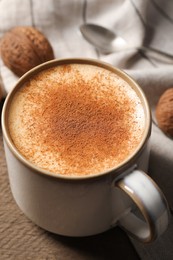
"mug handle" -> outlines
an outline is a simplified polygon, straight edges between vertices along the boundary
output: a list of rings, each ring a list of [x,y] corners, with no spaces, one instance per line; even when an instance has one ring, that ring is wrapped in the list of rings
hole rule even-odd
[[[119,219],[118,224],[122,228],[133,237],[140,241],[144,243],[148,243],[153,241],[163,233],[166,229],[168,225],[169,219],[169,214],[168,205],[166,200],[163,194],[159,188],[156,184],[150,177],[140,170],[134,170],[133,172],[123,177],[115,182],[115,186],[119,188],[127,194],[131,198],[138,208],[144,217],[145,221],[142,220],[133,213],[129,212],[124,215]]]

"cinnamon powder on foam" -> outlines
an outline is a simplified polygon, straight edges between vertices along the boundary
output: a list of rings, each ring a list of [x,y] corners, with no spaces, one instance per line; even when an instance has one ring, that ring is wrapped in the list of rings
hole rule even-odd
[[[16,93],[10,108],[9,119],[10,134],[15,145],[22,155],[27,159],[39,167],[56,174],[71,175],[84,175],[95,174],[116,166],[126,159],[133,152],[140,142],[143,133],[144,125],[144,112],[139,99],[136,94],[127,83],[116,75],[104,69],[89,65],[73,64],[52,68],[40,73],[29,81]]]

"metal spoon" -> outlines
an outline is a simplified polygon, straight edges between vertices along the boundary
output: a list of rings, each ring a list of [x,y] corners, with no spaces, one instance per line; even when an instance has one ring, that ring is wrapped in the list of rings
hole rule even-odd
[[[153,54],[155,54],[155,58],[164,58],[173,59],[173,55],[151,47],[141,46],[132,46],[128,45],[128,44],[125,39],[124,39],[120,36],[117,35],[112,31],[108,29],[98,25],[94,24],[84,24],[80,26],[80,30],[84,38],[91,44],[97,48],[100,52],[105,53],[111,53],[119,51],[134,49],[136,49],[145,52],[149,52]]]

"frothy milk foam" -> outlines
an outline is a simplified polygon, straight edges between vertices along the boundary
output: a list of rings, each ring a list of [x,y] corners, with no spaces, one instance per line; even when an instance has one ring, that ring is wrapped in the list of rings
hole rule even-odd
[[[139,144],[143,134],[145,122],[144,111],[140,99],[132,88],[121,78],[108,70],[93,65],[81,64],[72,64],[70,65],[63,65],[54,67],[41,72],[25,84],[15,95],[10,107],[9,116],[9,128],[11,137],[16,147],[25,158],[39,167],[53,173],[72,176],[96,174],[118,165],[126,159],[136,148]]]

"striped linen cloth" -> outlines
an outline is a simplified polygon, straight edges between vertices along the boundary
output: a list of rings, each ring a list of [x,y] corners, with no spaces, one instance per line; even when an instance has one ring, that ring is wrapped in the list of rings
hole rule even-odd
[[[173,209],[173,140],[164,135],[157,125],[155,118],[155,107],[161,94],[168,88],[173,87],[173,61],[167,61],[154,57],[149,53],[144,53],[133,49],[106,55],[101,54],[97,50],[84,40],[79,32],[79,26],[85,22],[98,24],[108,27],[125,38],[129,44],[136,46],[144,44],[161,50],[173,54],[173,0],[167,0],[82,0],[24,0],[0,0],[0,37],[12,27],[28,25],[36,27],[46,35],[53,47],[56,58],[77,57],[86,57],[99,59],[110,63],[124,70],[132,76],[138,82],[145,92],[152,110],[153,124],[151,143],[151,152],[149,168],[149,173],[162,189],[168,200],[171,210]],[[173,259],[173,223],[171,215],[171,222],[169,228],[165,234],[152,245],[142,245],[132,240],[133,244],[141,259],[154,259],[169,260]],[[0,59],[0,76],[5,92],[8,93],[13,87],[18,78],[7,68],[6,68],[3,63]]]

